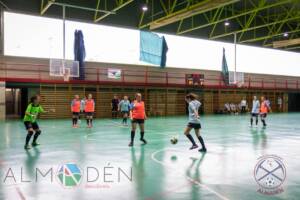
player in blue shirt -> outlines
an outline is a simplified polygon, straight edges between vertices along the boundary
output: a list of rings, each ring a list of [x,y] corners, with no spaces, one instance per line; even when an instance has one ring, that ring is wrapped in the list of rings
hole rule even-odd
[[[128,100],[128,96],[124,96],[123,100],[121,100],[118,106],[118,110],[121,111],[123,117],[122,124],[124,125],[128,125],[127,122],[128,117],[129,115],[130,105],[130,101]]]

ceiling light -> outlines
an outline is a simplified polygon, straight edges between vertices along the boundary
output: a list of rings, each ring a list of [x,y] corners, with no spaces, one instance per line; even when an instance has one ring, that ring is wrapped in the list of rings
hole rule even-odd
[[[145,13],[148,9],[148,6],[147,5],[143,5],[142,8],[142,9]]]

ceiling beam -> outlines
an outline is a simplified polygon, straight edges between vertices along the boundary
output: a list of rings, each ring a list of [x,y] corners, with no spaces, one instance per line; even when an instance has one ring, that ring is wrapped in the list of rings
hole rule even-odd
[[[193,5],[188,6],[184,9],[178,11],[165,16],[150,23],[149,22],[150,28],[150,30],[153,30],[179,21],[193,16],[196,15],[221,7],[240,1],[241,0],[205,0],[200,2]]]
[[[293,1],[294,0],[282,0],[275,3],[271,4],[270,4],[260,7],[248,10],[249,11],[241,12],[241,13],[230,16],[227,17],[227,16],[222,19],[214,21],[201,25],[189,28],[189,29],[179,31],[177,34],[182,34],[190,32],[196,30],[204,28],[218,23],[225,22],[225,21],[233,19],[250,14],[252,14],[252,13],[267,9],[281,5],[289,3]]]
[[[289,46],[300,45],[300,38],[296,38],[298,39],[291,39],[287,40],[275,41],[273,43],[273,48],[280,48]]]
[[[286,50],[291,50],[300,49],[300,45],[298,46],[286,48]]]
[[[267,27],[271,25],[282,23],[284,23],[288,21],[296,20],[300,19],[300,15],[298,14],[293,17],[288,18],[272,22],[259,25],[243,29],[230,32],[218,35],[216,35],[212,37],[208,38],[211,39],[216,39],[239,33],[253,30],[262,28]]]
[[[54,0],[47,0],[47,2],[45,6],[45,1],[43,0],[41,0],[41,4],[40,13],[42,15],[46,12],[51,5],[54,5],[52,4],[56,1]]]
[[[282,33],[275,33],[277,34],[273,34],[260,37],[249,39],[241,41],[239,42],[242,43],[246,43],[255,42],[263,40],[270,38],[271,38],[282,35]],[[297,28],[297,29],[285,32],[286,33],[291,34],[289,33],[293,33],[300,32],[300,28]]]
[[[127,1],[121,0],[115,8],[110,11],[111,12],[115,13],[115,12],[129,4],[135,0],[125,0]],[[94,21],[95,23],[98,22],[103,19],[110,15],[112,13],[106,13],[100,16],[98,16],[98,12],[96,10],[94,17]],[[97,6],[97,10],[99,9],[100,1],[101,0],[98,0]]]
[[[244,29],[249,28],[256,17],[256,16],[258,12],[257,8],[256,11],[254,8],[255,11],[252,13],[245,24],[246,25],[242,28]],[[260,0],[259,3],[258,7],[256,8],[262,7],[266,4],[266,0]],[[239,36],[238,41],[240,41],[242,39],[244,32],[243,30]]]

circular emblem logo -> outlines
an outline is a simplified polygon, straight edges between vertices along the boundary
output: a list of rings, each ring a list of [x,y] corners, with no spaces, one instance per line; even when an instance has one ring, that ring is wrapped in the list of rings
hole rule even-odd
[[[260,187],[266,190],[275,190],[279,188],[283,183],[286,177],[286,170],[285,166],[280,157],[273,155],[266,155],[268,156],[263,156],[258,162],[255,167],[254,172],[254,176],[256,181]]]
[[[82,171],[76,164],[70,163],[60,166],[57,172],[57,176],[58,180],[64,187],[69,188],[77,186],[80,184],[82,177]]]

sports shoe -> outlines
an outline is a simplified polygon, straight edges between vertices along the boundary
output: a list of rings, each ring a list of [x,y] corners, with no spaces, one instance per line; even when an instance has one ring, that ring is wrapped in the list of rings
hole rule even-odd
[[[147,141],[144,139],[140,139],[140,141],[141,141],[145,144],[147,144]]]
[[[190,151],[191,150],[198,148],[198,145],[192,145],[194,146],[190,147]]]
[[[130,142],[128,146],[131,147],[133,146],[133,142]]]
[[[32,144],[33,148],[35,146],[39,146],[41,144],[37,142],[33,142]]]
[[[31,149],[30,145],[26,145],[25,144],[24,149],[27,150]]]
[[[207,152],[207,149],[206,148],[202,148],[197,151],[201,152]]]

